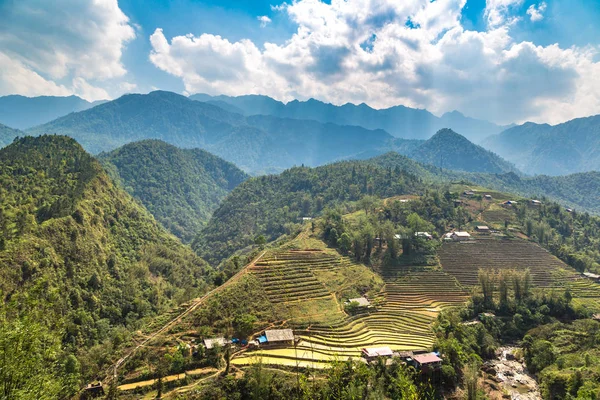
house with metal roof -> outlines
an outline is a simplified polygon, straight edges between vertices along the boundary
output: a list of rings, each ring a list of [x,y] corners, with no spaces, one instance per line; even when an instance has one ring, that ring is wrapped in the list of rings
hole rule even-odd
[[[455,241],[464,241],[469,240],[471,239],[471,235],[467,232],[461,231],[455,231],[457,232],[453,232],[451,238]]]
[[[294,343],[294,335],[292,329],[280,329],[276,330],[265,330],[266,343],[270,345],[275,345],[279,344],[284,345],[288,345],[286,344],[293,345]],[[260,336],[259,339],[260,342]]]
[[[225,338],[221,337],[217,338],[214,338],[204,339],[203,342],[206,349],[211,349],[217,346],[221,347],[226,345],[228,342]]]
[[[373,348],[362,348],[362,356],[368,361],[372,361],[380,357],[386,357],[384,358],[392,357],[395,353],[388,347],[377,347]]]
[[[441,367],[442,360],[437,354],[432,352],[432,353],[421,354],[415,355],[411,358],[414,362],[416,368],[423,370],[424,369],[435,369]]]
[[[348,300],[348,303],[354,303],[352,302],[359,303],[357,304],[361,307],[368,307],[371,305],[368,299],[364,297],[360,297],[358,298],[353,298]]]

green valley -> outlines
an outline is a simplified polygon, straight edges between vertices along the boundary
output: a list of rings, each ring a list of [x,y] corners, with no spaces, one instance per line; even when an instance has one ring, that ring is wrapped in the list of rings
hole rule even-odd
[[[161,224],[185,242],[190,242],[229,192],[249,177],[234,165],[200,149],[181,149],[158,140],[147,140],[128,144],[109,153],[103,153],[99,157],[106,167],[131,195],[139,199]]]

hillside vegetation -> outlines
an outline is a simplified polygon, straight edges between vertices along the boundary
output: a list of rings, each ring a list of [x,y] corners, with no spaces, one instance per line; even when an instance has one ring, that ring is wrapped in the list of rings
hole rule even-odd
[[[279,175],[272,175],[253,178],[245,182],[232,191],[225,199],[194,242],[193,246],[201,256],[212,262],[217,262],[227,257],[236,251],[253,244],[260,235],[265,235],[267,242],[285,233],[293,232],[302,218],[319,215],[324,208],[348,201],[356,201],[368,194],[384,197],[401,194],[418,192],[424,187],[418,178],[399,169],[386,169],[359,162],[340,162],[316,168],[300,167],[292,168]]]
[[[146,140],[128,144],[109,153],[101,154],[99,158],[109,170],[114,172],[116,177],[130,194],[139,199],[161,224],[185,242],[190,242],[208,220],[212,213],[227,194],[248,177],[245,173],[230,163],[201,149],[182,149],[158,140]]]
[[[600,173],[595,171],[561,176],[552,176],[540,175],[532,177],[520,176],[513,172],[503,173],[473,173],[457,171],[446,169],[442,170],[438,167],[420,163],[398,153],[390,152],[365,161],[385,168],[400,168],[420,177],[422,180],[439,184],[460,181],[489,188],[495,190],[530,197],[542,198],[546,197],[567,206],[596,214],[600,212]]]
[[[40,398],[69,398],[85,380],[102,376],[104,366],[114,358],[120,345],[129,340],[129,332],[139,328],[142,319],[152,317],[207,290],[205,277],[210,271],[209,266],[162,228],[133,198],[113,184],[100,165],[72,139],[61,136],[24,137],[0,151],[0,292],[3,298],[0,308],[2,351],[0,369],[2,376],[12,376],[13,381],[1,380],[0,386],[7,398],[31,398],[25,393],[41,393]]]
[[[485,147],[499,154],[515,164],[523,171],[530,174],[563,175],[600,169],[600,116],[584,117],[553,126],[546,124],[537,124],[529,122],[506,130],[485,140]]]

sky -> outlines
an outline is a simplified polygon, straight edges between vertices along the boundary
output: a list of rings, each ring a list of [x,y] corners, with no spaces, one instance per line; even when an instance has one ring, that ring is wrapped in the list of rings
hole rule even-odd
[[[438,115],[455,110],[472,117],[504,124],[532,121],[553,124],[600,113],[600,0],[287,0],[57,0],[0,0],[0,94],[79,96],[90,101],[116,98],[126,93],[146,93],[159,88],[187,95],[199,93],[235,95],[264,94],[282,101],[316,99],[334,104],[365,103],[378,109],[399,105],[426,109]]]

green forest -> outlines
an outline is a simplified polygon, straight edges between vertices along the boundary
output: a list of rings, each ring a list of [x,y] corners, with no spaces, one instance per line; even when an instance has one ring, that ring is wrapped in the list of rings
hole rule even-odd
[[[123,188],[142,203],[164,227],[177,236],[184,242],[190,242],[201,229],[226,195],[249,176],[232,164],[200,149],[182,149],[158,140],[146,140],[128,144],[109,153],[102,154],[98,157],[114,179],[122,184]]]
[[[143,326],[144,321],[207,291],[206,277],[212,272],[210,266],[161,227],[145,209],[112,182],[98,161],[85,152],[73,139],[61,136],[23,137],[0,151],[0,265],[0,290],[3,300],[0,310],[0,375],[0,391],[6,399],[45,399],[70,398],[85,382],[103,377],[106,366],[113,362],[118,348],[129,340],[131,332]]]

